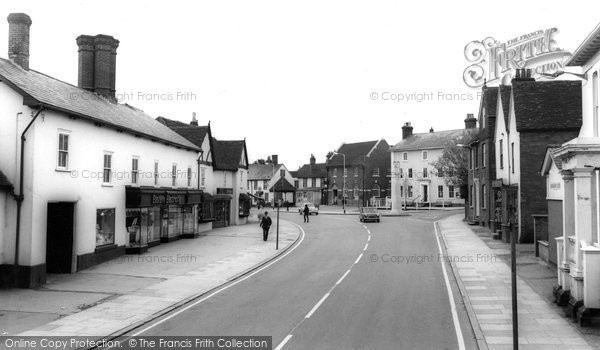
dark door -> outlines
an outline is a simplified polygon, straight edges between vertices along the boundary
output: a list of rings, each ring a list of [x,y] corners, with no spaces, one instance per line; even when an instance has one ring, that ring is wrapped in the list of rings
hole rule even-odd
[[[423,202],[428,202],[428,185],[423,185]]]
[[[46,271],[52,273],[71,273],[73,253],[73,227],[74,203],[68,202],[60,202],[58,203],[48,203],[47,222],[46,264]]]
[[[229,226],[230,206],[230,200],[216,200],[214,203],[215,216],[215,220],[213,223],[213,228],[217,228],[222,227]]]

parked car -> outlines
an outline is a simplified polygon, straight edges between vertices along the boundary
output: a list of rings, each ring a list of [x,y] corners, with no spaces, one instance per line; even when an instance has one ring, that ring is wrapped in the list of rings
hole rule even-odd
[[[319,211],[319,209],[312,203],[304,203],[299,206],[299,214],[302,215],[303,215],[303,213],[305,205],[307,205],[309,209],[309,215],[316,214],[314,215],[318,215]]]
[[[380,214],[377,209],[376,207],[361,207],[360,210],[359,216],[359,220],[360,222],[373,221],[380,222]]]

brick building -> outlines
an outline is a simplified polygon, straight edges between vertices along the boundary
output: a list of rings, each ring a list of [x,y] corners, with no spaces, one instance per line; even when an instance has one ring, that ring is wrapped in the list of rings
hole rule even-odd
[[[332,205],[342,205],[343,189],[346,189],[346,205],[351,206],[367,205],[387,196],[391,196],[390,177],[389,144],[382,138],[381,140],[342,144],[328,159],[326,164],[327,176],[327,204]]]
[[[325,199],[327,171],[326,163],[316,163],[316,158],[312,155],[311,155],[309,164],[305,164],[293,175],[297,182],[297,195],[296,200],[297,204],[301,204],[307,202],[317,205],[322,204],[326,204]]]
[[[518,241],[522,243],[532,243],[534,239],[534,215],[547,214],[546,185],[544,181],[540,181],[539,172],[548,145],[565,142],[577,136],[582,123],[581,104],[581,83],[577,81],[549,81],[539,82],[530,77],[530,72],[519,69],[510,89],[510,94],[502,91],[507,91],[506,87],[500,87],[496,113],[495,139],[496,179],[501,180],[501,187],[496,190],[501,190],[501,223],[503,240],[509,241],[509,231],[518,234]]]

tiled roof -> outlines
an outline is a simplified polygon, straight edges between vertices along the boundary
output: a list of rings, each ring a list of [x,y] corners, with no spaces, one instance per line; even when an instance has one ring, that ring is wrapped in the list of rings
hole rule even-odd
[[[214,160],[213,169],[218,170],[237,171],[240,165],[245,148],[245,140],[227,141],[220,141],[213,138],[213,158]]]
[[[519,81],[513,80],[513,92],[517,131],[530,130],[547,130],[558,129],[563,130],[568,129],[579,130],[582,123],[582,93],[580,81]]]
[[[24,96],[24,102],[31,107],[43,105],[47,108],[83,118],[105,125],[111,126],[117,129],[127,131],[133,134],[147,137],[151,139],[164,141],[170,144],[194,150],[199,150],[196,146],[140,110],[126,104],[111,103],[102,97],[88,91],[38,72],[34,70],[25,70],[8,60],[0,58],[0,78],[15,90]]]
[[[298,176],[298,171],[289,171],[290,174],[293,178],[297,178]]]
[[[346,165],[357,165],[363,163],[363,157],[367,155],[379,141],[375,140],[376,141],[370,141],[354,143],[343,144],[337,151],[341,154],[335,154],[331,157],[327,163],[327,166],[343,166],[343,158],[342,154],[345,154],[345,161]]]
[[[209,133],[210,126],[197,126],[188,124],[174,120],[169,119],[164,117],[159,117],[155,119],[164,125],[165,125],[195,145],[201,147],[207,134]]]
[[[298,171],[298,178],[327,178],[327,171],[325,163],[319,163],[317,164],[304,164]]]
[[[0,173],[0,190],[9,190],[9,191],[13,189],[13,186],[8,179],[1,170]]]
[[[500,96],[501,100],[504,119],[506,128],[508,128],[509,108],[510,103],[511,89],[512,87],[509,85],[501,85],[500,88]]]
[[[248,180],[270,180],[277,171],[280,165],[266,164],[250,164],[248,170]]]
[[[399,142],[395,145],[391,147],[391,151],[407,151],[411,150],[434,149],[444,148],[451,143],[455,143],[459,140],[464,137],[471,139],[472,136],[477,134],[478,130],[476,127],[472,129],[460,129],[434,132],[414,134]]]
[[[281,177],[269,190],[269,191],[274,192],[294,192],[297,190],[296,189],[285,177]]]
[[[493,128],[495,123],[497,105],[498,91],[498,87],[486,87],[483,92],[482,105],[485,109],[487,119],[486,121],[486,125],[481,125],[480,123],[480,128]],[[481,115],[479,117],[480,122],[482,120]],[[479,114],[483,113],[482,109]]]

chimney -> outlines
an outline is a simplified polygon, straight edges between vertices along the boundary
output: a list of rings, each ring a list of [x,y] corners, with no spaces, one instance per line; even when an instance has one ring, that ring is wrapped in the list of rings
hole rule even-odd
[[[467,118],[464,120],[465,124],[465,129],[472,129],[476,127],[477,120],[472,113],[468,113],[470,114],[467,114]]]
[[[8,56],[10,60],[12,60],[24,69],[29,71],[29,56],[30,34],[30,27],[32,23],[31,19],[26,13],[10,13],[7,19],[9,24]]]
[[[191,120],[190,125],[197,126],[198,126],[198,122],[196,116],[196,112],[193,112],[192,115],[192,122]]]
[[[272,155],[271,158],[272,162],[274,165],[278,165],[278,155]]]
[[[412,135],[413,129],[410,122],[406,122],[402,127],[402,138],[403,140],[407,138]]]
[[[434,131],[433,127],[430,127],[429,133],[433,133]]]
[[[78,83],[79,87],[96,93],[104,97],[113,102],[116,102],[115,94],[116,68],[116,50],[120,42],[111,36],[99,34],[95,36],[83,35],[79,36],[76,40],[79,50],[79,62]]]
[[[314,154],[311,154],[310,161],[310,165],[314,165],[316,164],[316,160]]]
[[[515,78],[514,76],[513,81],[535,81],[535,80],[532,76],[531,69],[516,69],[515,74]]]

